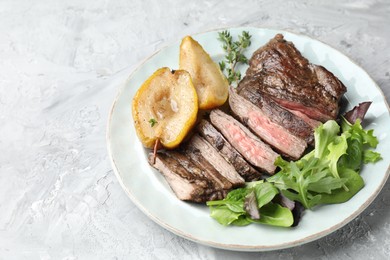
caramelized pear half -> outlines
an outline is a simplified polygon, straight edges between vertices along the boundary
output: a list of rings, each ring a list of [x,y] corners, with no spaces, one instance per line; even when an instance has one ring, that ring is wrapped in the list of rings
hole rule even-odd
[[[181,70],[171,71],[168,67],[160,68],[144,82],[137,92],[133,99],[132,106],[132,111],[136,132],[143,145],[147,148],[153,148],[156,142],[160,142],[162,146],[169,149],[178,146],[196,122],[198,107],[198,97],[190,75],[187,71]]]
[[[213,61],[208,53],[204,50],[202,46],[190,36],[186,36],[182,40],[180,47],[179,69],[188,71],[191,75],[195,87],[198,95],[199,105],[199,109],[211,109],[224,104],[227,99],[229,84],[226,78],[221,71],[218,64]]]

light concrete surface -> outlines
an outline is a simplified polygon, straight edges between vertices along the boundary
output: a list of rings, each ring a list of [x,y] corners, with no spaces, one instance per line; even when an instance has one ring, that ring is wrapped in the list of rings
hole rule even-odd
[[[390,99],[390,2],[385,0],[336,1],[284,1],[280,0],[264,1],[187,1],[181,0],[149,1],[145,0],[127,1],[88,0],[60,1],[1,0],[0,6],[0,259],[278,259],[390,259],[390,186],[389,181],[374,202],[358,217],[345,227],[326,237],[299,247],[269,252],[248,253],[220,250],[190,242],[167,231],[146,217],[130,200],[120,186],[112,170],[107,153],[105,137],[108,114],[112,103],[121,85],[140,62],[160,48],[189,34],[225,27],[248,26],[283,29],[308,35],[329,44],[347,55],[367,71],[384,92],[388,103]]]

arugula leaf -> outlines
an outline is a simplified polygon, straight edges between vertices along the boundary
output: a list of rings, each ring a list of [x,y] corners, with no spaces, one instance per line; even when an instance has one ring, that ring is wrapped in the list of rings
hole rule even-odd
[[[282,165],[282,170],[273,176],[267,179],[268,181],[272,183],[281,190],[282,194],[291,200],[298,201],[306,208],[309,209],[317,205],[321,197],[320,192],[331,193],[332,190],[340,188],[344,184],[345,180],[340,178],[336,178],[332,175],[328,166],[328,162],[312,156],[308,160],[302,159],[296,162],[289,162],[288,165],[280,158],[277,159],[275,163],[277,166]]]
[[[340,175],[342,179],[346,180],[345,185],[348,189],[348,191],[342,188],[337,189],[333,190],[331,194],[321,194],[321,198],[319,202],[317,203],[322,204],[329,204],[342,203],[347,201],[351,198],[360,190],[364,187],[364,181],[360,175],[355,171],[351,169],[347,168],[341,168],[340,171]]]
[[[321,176],[321,178],[317,181],[312,181],[308,186],[308,190],[313,192],[331,194],[333,190],[343,187],[343,186],[346,181],[345,179],[341,178],[340,179],[329,176],[327,177],[322,177],[323,176],[327,174],[324,172],[321,174],[314,174],[317,175],[321,175]]]
[[[314,195],[310,193],[307,193],[303,195],[292,192],[288,190],[282,190],[281,193],[288,198],[292,200],[300,202],[304,207],[306,209],[310,209],[319,204],[320,198],[321,200],[321,195],[319,194]]]

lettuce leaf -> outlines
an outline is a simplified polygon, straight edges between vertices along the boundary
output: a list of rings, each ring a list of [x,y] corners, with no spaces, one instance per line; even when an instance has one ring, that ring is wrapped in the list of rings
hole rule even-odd
[[[255,220],[249,219],[248,220],[254,223],[259,223],[274,226],[286,227],[290,227],[293,224],[294,220],[292,213],[288,208],[283,207],[279,204],[271,202],[270,202],[263,207],[261,211],[261,217],[259,220]]]
[[[372,150],[364,150],[363,153],[363,163],[365,164],[370,163],[374,163],[382,159],[381,154]]]
[[[328,145],[333,142],[333,141],[336,137],[340,131],[340,126],[334,120],[330,120],[323,124],[319,125],[315,130],[314,135],[315,141],[314,156],[317,158],[324,158],[328,153],[329,155]]]
[[[210,208],[210,216],[223,225],[231,225],[244,226],[253,223],[258,223],[276,226],[280,226],[284,227],[292,225],[294,221],[292,213],[289,209],[281,206],[272,202],[273,198],[280,192],[273,184],[262,181],[256,181],[258,182],[248,183],[246,187],[230,191],[224,200],[210,201],[206,203]],[[251,204],[255,201],[260,217],[252,218],[253,214],[253,204],[249,208],[250,212],[247,212],[245,202],[248,198]]]
[[[232,211],[227,205],[217,205],[219,206],[210,207],[210,216],[215,219],[222,225],[228,225],[232,223],[240,218],[240,216],[245,215],[245,214]]]
[[[351,135],[350,136],[347,141],[348,145],[347,152],[340,160],[338,163],[338,166],[355,170],[355,171],[359,172],[362,164],[374,163],[382,159],[380,154],[370,149],[371,148],[376,148],[378,141],[372,129],[366,131],[362,127],[359,119],[358,118],[354,124],[349,123],[344,117],[342,117],[341,126],[343,133]]]

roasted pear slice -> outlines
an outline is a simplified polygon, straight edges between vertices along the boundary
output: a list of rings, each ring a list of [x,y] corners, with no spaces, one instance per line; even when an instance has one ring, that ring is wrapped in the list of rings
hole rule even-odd
[[[198,109],[198,101],[197,94],[192,82],[191,76],[187,71],[181,70],[171,71],[168,67],[160,68],[144,82],[137,92],[133,99],[132,110],[136,132],[143,145],[148,148],[153,148],[159,142],[166,148],[173,148],[179,145],[196,121]]]
[[[195,87],[198,95],[199,105],[199,109],[211,109],[224,104],[228,96],[228,90],[229,84],[226,78],[221,71],[217,63],[215,63],[201,45],[190,36],[186,36],[182,40],[180,47],[180,51],[179,68],[188,71],[191,75]]]

